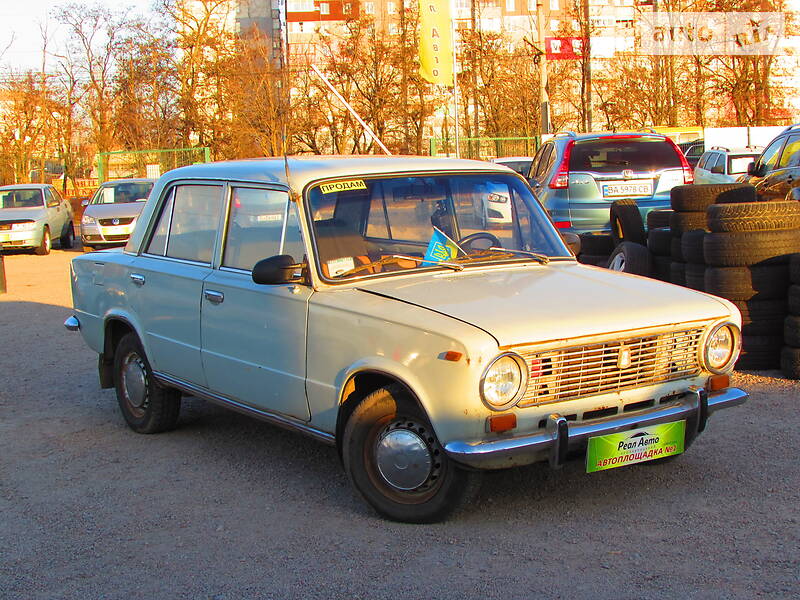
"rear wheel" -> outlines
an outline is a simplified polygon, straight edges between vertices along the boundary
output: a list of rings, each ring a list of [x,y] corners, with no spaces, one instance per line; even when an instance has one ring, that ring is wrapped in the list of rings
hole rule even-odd
[[[72,224],[69,224],[67,229],[61,236],[59,241],[61,249],[70,249],[73,247],[75,239],[74,228]]]
[[[50,230],[46,225],[43,231],[41,243],[35,250],[35,255],[49,255],[51,248],[51,243]]]
[[[425,523],[443,520],[467,500],[476,486],[477,474],[466,471],[450,460],[439,443],[427,418],[401,386],[391,385],[377,390],[362,400],[348,420],[343,436],[342,451],[344,467],[352,483],[366,501],[379,513],[386,518],[402,522]]]
[[[120,408],[127,423],[135,432],[148,434],[161,432],[174,428],[177,422],[180,408],[180,391],[160,386],[154,379],[150,366],[138,337],[133,333],[128,333],[120,340],[114,355],[114,382]]]

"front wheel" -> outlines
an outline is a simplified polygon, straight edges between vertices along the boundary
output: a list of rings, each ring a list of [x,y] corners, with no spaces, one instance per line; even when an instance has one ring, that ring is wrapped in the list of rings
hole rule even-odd
[[[155,380],[141,344],[135,333],[128,333],[120,340],[114,355],[114,382],[119,405],[127,424],[136,432],[146,434],[162,432],[174,428],[177,422],[180,408],[180,394],[177,390],[160,386]]]
[[[428,523],[442,520],[466,502],[477,487],[478,474],[465,471],[447,457],[428,420],[400,385],[392,385],[377,390],[362,400],[349,419],[344,432],[342,452],[345,471],[360,494],[381,515],[391,520],[414,523]]]
[[[51,248],[51,242],[50,231],[48,227],[45,227],[43,231],[41,242],[39,246],[35,250],[35,255],[49,255]]]
[[[74,228],[71,222],[60,238],[60,249],[70,249],[73,247],[75,239]]]

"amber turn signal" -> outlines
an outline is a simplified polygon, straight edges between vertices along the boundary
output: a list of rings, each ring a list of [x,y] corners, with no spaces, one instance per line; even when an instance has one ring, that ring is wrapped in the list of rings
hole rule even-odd
[[[448,351],[443,354],[442,358],[447,361],[457,362],[461,359],[462,353],[454,351]]]
[[[707,391],[711,392],[720,390],[728,388],[730,384],[730,379],[729,375],[717,375],[709,378],[707,384]]]
[[[515,428],[517,424],[516,414],[512,413],[504,413],[506,414],[495,415],[488,417],[489,432],[501,432],[508,431]]]

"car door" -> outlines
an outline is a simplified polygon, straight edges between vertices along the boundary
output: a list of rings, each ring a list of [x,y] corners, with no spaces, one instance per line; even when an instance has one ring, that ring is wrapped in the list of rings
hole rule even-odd
[[[257,261],[279,254],[289,254],[298,262],[304,259],[305,252],[300,232],[295,203],[290,201],[286,190],[236,184],[229,188],[227,229],[219,267],[204,280],[201,313],[202,341],[202,358],[209,388],[214,392],[260,410],[279,413],[303,420],[310,418],[305,388],[306,364],[306,330],[308,303],[312,290],[310,286],[298,284],[259,285],[253,282],[251,271]]]
[[[782,150],[788,138],[780,137],[772,142],[764,151],[758,160],[755,165],[757,175],[749,176],[745,181],[752,184],[756,187],[756,194],[763,199],[777,198],[777,190],[779,183],[783,176],[782,169],[777,167],[782,155]]]
[[[64,231],[65,223],[68,218],[68,212],[61,201],[54,195],[49,187],[44,189],[45,200],[48,214],[48,222],[50,229],[51,236],[55,239],[59,238]]]
[[[218,231],[222,209],[224,185],[205,182],[180,182],[167,189],[162,197],[159,216],[143,253],[133,259],[129,265],[127,294],[141,321],[145,346],[152,368],[159,372],[198,386],[206,386],[201,357],[201,303],[204,279],[210,275],[218,237]]]

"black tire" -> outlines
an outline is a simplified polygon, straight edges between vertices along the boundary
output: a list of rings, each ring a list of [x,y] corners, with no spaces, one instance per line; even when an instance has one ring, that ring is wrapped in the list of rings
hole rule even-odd
[[[672,237],[671,230],[667,227],[662,228],[651,228],[648,232],[647,246],[651,253],[656,256],[671,256],[671,245]]]
[[[729,299],[742,301],[783,299],[787,296],[788,280],[788,265],[755,265],[748,267],[708,267],[705,276],[705,290],[709,293]]]
[[[681,237],[681,253],[684,259],[687,263],[704,264],[705,262],[703,244],[703,240],[707,232],[704,230],[691,230],[683,233]]]
[[[719,204],[708,207],[707,215],[708,229],[713,232],[766,231],[792,229],[800,228],[800,204],[796,201],[768,201],[759,202]]]
[[[65,231],[62,235],[59,240],[59,245],[60,249],[70,249],[74,246],[75,240],[74,227],[72,223],[70,223]]]
[[[355,409],[345,427],[342,444],[342,456],[345,470],[354,486],[366,501],[383,517],[397,521],[413,523],[428,523],[443,520],[468,500],[475,487],[477,473],[466,471],[449,459],[440,445],[427,418],[400,385],[391,385],[377,390],[363,399]],[[423,449],[420,460],[407,467],[402,474],[394,474],[398,479],[415,474],[409,467],[413,466],[420,478],[425,477],[421,484],[403,489],[397,482],[391,483],[378,466],[379,443],[383,437],[399,431],[413,435],[413,441]]]
[[[787,312],[787,304],[785,300],[752,300],[748,301],[731,301],[739,309],[742,319],[742,334],[748,336],[781,336],[783,332],[784,322]]]
[[[800,316],[792,315],[785,316],[784,327],[784,343],[788,346],[800,348]]]
[[[755,187],[749,184],[731,183],[733,184],[701,184],[681,185],[673,187],[671,191],[671,205],[674,210],[684,212],[705,212],[706,208],[713,204],[723,202],[750,202],[755,201]]]
[[[580,233],[581,247],[581,254],[609,256],[613,250],[615,245],[611,235],[607,233]]]
[[[653,255],[651,258],[651,269],[652,277],[667,282],[671,282],[671,269],[672,259],[668,256],[661,256]]]
[[[748,266],[760,263],[767,264],[786,264],[789,260],[789,255],[800,249],[800,230],[783,230],[785,231],[743,232],[719,232],[709,233],[704,240],[704,248],[705,264],[715,266]]]
[[[700,229],[705,230],[707,226],[706,221],[706,212],[673,212],[670,216],[670,227],[673,237],[680,238],[684,232]]]
[[[686,263],[684,269],[686,285],[688,287],[700,291],[704,291],[705,286],[704,282],[704,278],[706,267],[704,264]]]
[[[685,263],[677,261],[672,261],[670,267],[670,282],[674,284],[684,286],[686,285],[685,270]]]
[[[617,246],[609,258],[607,268],[613,270],[650,277],[651,273],[651,257],[650,253],[644,245],[639,244],[627,241],[624,241]]]
[[[114,381],[118,402],[124,418],[131,429],[139,433],[148,434],[163,432],[174,428],[179,417],[181,393],[174,389],[163,387],[156,382],[144,351],[138,338],[135,333],[128,333],[120,341],[114,353]]]
[[[790,270],[789,276],[791,282],[796,284],[800,284],[800,253],[795,253],[789,258]]]
[[[609,255],[595,255],[585,254],[581,253],[577,258],[579,263],[589,265],[606,267],[609,259]]]
[[[742,335],[742,352],[735,366],[736,370],[756,370],[777,369],[780,365],[780,357],[781,349],[783,345],[782,336],[752,336]]]
[[[637,203],[631,199],[622,199],[612,202],[610,209],[610,216],[611,234],[615,247],[624,241],[632,242],[643,246],[646,245],[646,235],[643,221]]]
[[[795,284],[790,286],[787,294],[788,298],[788,313],[792,315],[800,315],[800,285]]]
[[[800,379],[800,348],[784,346],[781,351],[781,369],[785,377],[792,379]]]
[[[52,245],[52,240],[51,240],[49,227],[45,226],[43,231],[42,238],[41,242],[39,246],[35,248],[34,253],[40,256],[49,255]]]
[[[682,250],[682,237],[672,237],[670,245],[670,255],[673,261],[680,262],[685,262]]]
[[[658,228],[669,228],[669,220],[672,209],[655,209],[648,212],[646,216],[646,225],[648,231]]]

